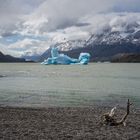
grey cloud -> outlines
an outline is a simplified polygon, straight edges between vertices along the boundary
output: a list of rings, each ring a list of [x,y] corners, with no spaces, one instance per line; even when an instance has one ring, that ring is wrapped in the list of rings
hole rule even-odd
[[[123,11],[130,12],[135,12],[139,7],[140,1],[138,0],[114,0],[70,0],[46,0],[46,1],[42,3],[39,7],[33,14],[34,15],[35,15],[38,20],[42,15],[48,19],[48,23],[42,26],[43,27],[39,26],[39,28],[40,28],[38,32],[42,33],[43,32],[50,32],[54,31],[58,29],[64,29],[73,26],[79,26],[79,28],[82,24],[79,24],[79,20],[80,18],[85,16],[90,15],[94,16],[99,13],[107,13]],[[29,19],[32,19],[32,13],[29,17]],[[86,26],[85,25],[85,24],[82,25]]]
[[[113,8],[112,7],[113,11],[118,12],[140,12],[140,0],[125,0],[121,1],[123,0],[119,0],[115,2]]]
[[[21,17],[26,14],[29,14],[39,6],[39,4],[43,2],[45,0],[29,0],[31,1],[25,0],[0,0],[0,34],[9,34],[10,31],[11,33],[11,35],[13,31],[17,29],[17,24],[21,21]]]
[[[5,32],[1,34],[1,37],[5,37],[14,36],[16,34],[9,32]]]
[[[89,26],[91,24],[89,23],[85,23],[87,22],[83,23],[76,23],[77,28],[78,27]]]
[[[109,13],[113,12],[126,11],[131,12],[140,11],[139,7],[140,5],[140,0],[109,0],[56,0],[0,0],[0,26],[3,30],[1,31],[4,33],[8,31],[9,32],[17,29],[17,23],[22,23],[23,21],[23,24],[28,20],[32,22],[33,18],[36,18],[34,25],[32,24],[26,27],[22,27],[20,28],[25,28],[28,30],[36,25],[38,21],[42,16],[49,20],[48,21],[47,23],[46,20],[42,21],[41,20],[41,24],[39,23],[37,27],[32,29],[38,30],[39,33],[54,31],[58,29],[64,29],[71,26],[85,26],[85,24],[79,24],[79,20],[80,18],[88,15],[93,15],[94,17],[94,14],[109,12]],[[28,18],[24,18],[25,14]]]
[[[93,0],[57,0],[48,0],[42,4],[38,10],[39,10],[38,14],[42,14],[46,13],[47,15],[48,21],[49,21],[47,26],[47,30],[54,30],[62,28],[65,28],[69,26],[72,26],[77,23],[80,17],[90,14],[95,13],[102,12],[108,10],[112,5],[112,4],[111,0],[106,0],[108,1],[102,0],[97,0],[99,1]]]
[[[80,38],[85,38],[91,33],[99,33],[105,31],[103,30],[120,31],[125,33],[128,31],[133,31],[133,29],[129,28],[129,25],[138,25],[138,27],[132,26],[135,30],[139,28],[140,20],[140,0],[0,0],[0,37],[5,37],[14,35],[16,33],[27,35],[36,35],[48,37],[48,40],[54,39],[62,41],[63,38],[71,39]],[[44,52],[47,42],[41,43],[39,39],[39,42],[36,42],[32,45],[40,46],[42,47],[34,48],[31,44],[30,52],[34,53],[34,49],[37,52]],[[18,45],[15,41],[15,44],[9,44],[14,47],[16,46],[20,48],[23,44],[26,49],[26,42],[21,40]],[[7,51],[11,49],[4,45],[5,50]],[[49,46],[52,41],[48,42],[48,46]],[[29,40],[31,38],[27,37]]]

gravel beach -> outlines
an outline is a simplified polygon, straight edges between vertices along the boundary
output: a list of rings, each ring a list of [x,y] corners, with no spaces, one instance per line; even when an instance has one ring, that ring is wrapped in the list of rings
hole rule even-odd
[[[7,140],[95,140],[140,140],[140,109],[131,109],[130,115],[128,117],[126,121],[126,126],[103,126],[100,122],[100,116],[104,113],[108,112],[112,108],[106,107],[97,106],[95,107],[67,107],[37,108],[27,108],[5,107],[0,107],[0,139]],[[118,116],[117,119],[119,119],[125,112],[125,108],[122,108],[117,111]]]

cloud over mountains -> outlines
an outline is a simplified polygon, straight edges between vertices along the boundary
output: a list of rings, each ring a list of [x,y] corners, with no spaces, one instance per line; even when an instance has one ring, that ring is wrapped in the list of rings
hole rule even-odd
[[[56,42],[60,42],[64,40],[79,39],[87,39],[91,33],[100,33],[106,30],[118,31],[121,32],[126,33],[131,30],[127,27],[133,28],[133,30],[137,30],[139,27],[135,25],[140,25],[140,0],[134,0],[101,0],[95,1],[97,0],[36,0],[38,1],[33,0],[27,1],[29,0],[0,0],[0,18],[1,16],[0,25],[0,49],[6,53],[10,53],[16,56],[20,56],[24,54],[39,54],[48,48],[50,44]]]

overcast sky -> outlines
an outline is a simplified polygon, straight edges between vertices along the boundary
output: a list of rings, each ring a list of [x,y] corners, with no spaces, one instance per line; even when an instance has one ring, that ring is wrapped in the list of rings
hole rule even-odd
[[[11,54],[15,56],[20,56],[26,54],[32,55],[33,54],[40,54],[44,52],[51,44],[59,41],[60,43],[65,37],[67,40],[78,39],[84,39],[88,38],[91,33],[100,33],[104,28],[109,27],[113,30],[117,30],[121,31],[125,30],[124,23],[131,24],[135,22],[140,23],[140,0],[0,0],[0,51]]]

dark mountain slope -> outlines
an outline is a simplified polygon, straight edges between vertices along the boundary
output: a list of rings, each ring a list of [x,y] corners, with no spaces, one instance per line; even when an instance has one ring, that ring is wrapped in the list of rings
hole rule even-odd
[[[9,55],[4,55],[1,51],[0,53],[0,62],[25,62],[25,59],[21,58],[19,58],[13,57]]]

